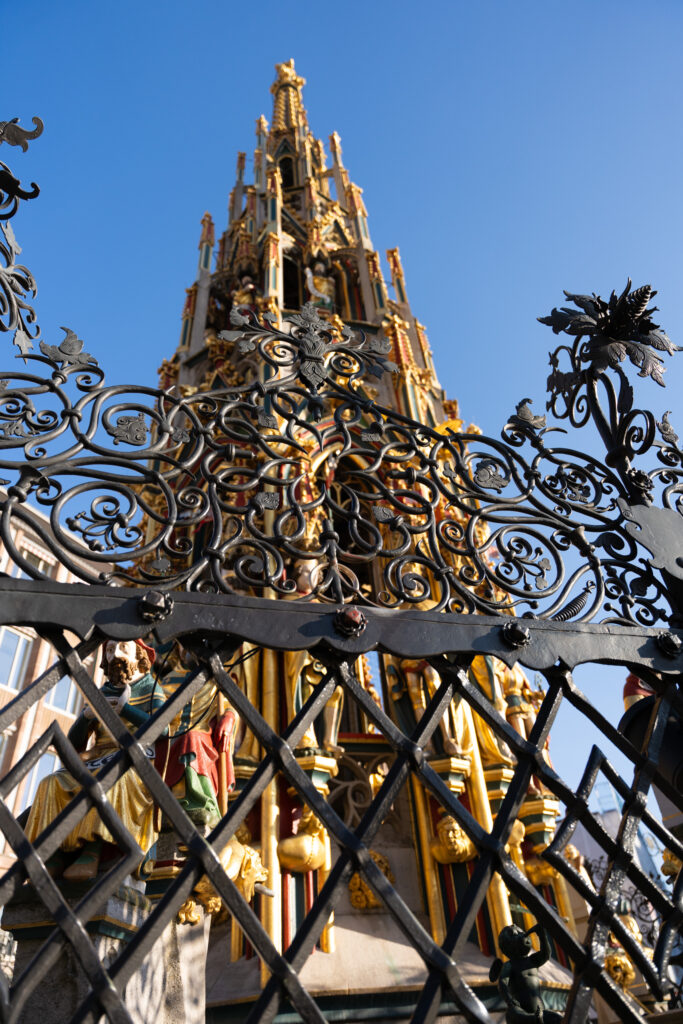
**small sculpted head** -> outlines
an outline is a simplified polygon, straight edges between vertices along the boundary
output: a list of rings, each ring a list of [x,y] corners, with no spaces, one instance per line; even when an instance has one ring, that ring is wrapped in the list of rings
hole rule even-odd
[[[499,943],[500,949],[509,959],[522,958],[528,955],[532,951],[533,947],[530,935],[522,929],[514,925],[504,927],[499,936]]]
[[[296,593],[303,595],[311,594],[315,589],[319,581],[320,572],[317,560],[313,559],[300,559],[295,562],[293,569],[293,576],[296,586]]]
[[[564,854],[565,858],[576,871],[579,871],[584,865],[584,858],[576,846],[570,843],[565,847]]]
[[[123,688],[128,684],[136,681],[149,671],[155,657],[155,652],[140,640],[125,641],[108,640],[103,647],[102,665],[109,680],[113,685]]]
[[[457,850],[461,844],[463,836],[461,828],[455,819],[450,815],[443,815],[437,824],[437,833],[443,847],[448,850]]]

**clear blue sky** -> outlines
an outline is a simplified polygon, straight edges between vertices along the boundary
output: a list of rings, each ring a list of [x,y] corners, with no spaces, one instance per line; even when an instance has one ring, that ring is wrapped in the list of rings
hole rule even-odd
[[[294,57],[307,82],[304,95],[313,132],[322,137],[339,131],[350,176],[363,188],[376,249],[400,245],[412,309],[427,326],[442,384],[461,404],[462,415],[495,435],[522,396],[532,396],[541,411],[552,334],[535,320],[562,300],[562,289],[608,293],[628,278],[657,287],[662,323],[675,341],[683,342],[682,246],[683,7],[678,0],[597,0],[513,2],[446,0],[349,0],[345,4],[188,2],[23,2],[3,10],[3,85],[0,118],[42,116],[47,130],[25,155],[4,145],[0,154],[19,177],[39,182],[43,193],[14,222],[25,260],[40,282],[37,306],[45,337],[54,342],[59,324],[72,326],[107,370],[108,381],[155,381],[157,366],[177,345],[184,290],[194,279],[200,218],[206,208],[223,229],[238,148],[252,152],[256,116],[269,116],[274,63]],[[658,412],[681,405],[683,354],[669,363],[667,392],[641,380],[638,395]]]

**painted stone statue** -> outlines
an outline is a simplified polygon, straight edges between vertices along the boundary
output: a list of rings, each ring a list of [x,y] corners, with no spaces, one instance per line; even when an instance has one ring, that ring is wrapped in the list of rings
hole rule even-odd
[[[490,980],[497,983],[499,991],[506,1005],[506,1024],[561,1024],[563,1018],[561,1014],[545,1009],[541,996],[541,987],[538,969],[550,959],[550,950],[546,936],[541,926],[537,924],[527,932],[514,925],[506,926],[499,935],[499,945],[501,952],[509,959],[504,963],[497,957],[491,966],[489,974]],[[535,931],[540,941],[540,949],[535,952],[530,937]]]
[[[109,641],[104,645],[102,665],[108,677],[101,691],[131,733],[143,725],[164,702],[163,694],[150,673],[156,654],[142,640],[122,642]],[[116,844],[115,838],[100,818],[94,807],[90,807],[62,844],[60,851],[48,862],[48,869],[53,876],[61,875],[68,880],[88,880],[96,877],[104,843]],[[129,768],[107,792],[107,800],[145,854],[156,841],[154,805],[150,794],[133,768]],[[57,816],[80,790],[79,784],[67,770],[63,769],[41,780],[27,821],[26,834],[32,842]],[[87,705],[69,731],[69,739],[83,755],[86,767],[92,771],[98,770],[117,754],[120,748]],[[145,750],[148,757],[153,760],[154,748]],[[67,865],[68,855],[75,852],[77,856]]]
[[[390,691],[393,700],[399,700],[404,694],[408,695],[416,723],[420,721],[429,703],[441,685],[441,680],[435,669],[424,659],[387,659],[387,672],[392,684]],[[466,724],[463,720],[462,709],[459,701],[453,701],[440,720],[439,727],[444,755],[451,757],[466,756],[468,744],[465,736]],[[434,739],[429,746],[434,750]]]
[[[248,274],[243,274],[231,293],[232,308],[247,306],[250,307],[256,307],[257,289],[252,277]]]
[[[305,277],[309,300],[315,307],[332,311],[334,310],[335,292],[335,282],[333,276],[329,274],[325,265],[321,262],[316,262],[311,270],[310,266],[305,268]]]
[[[227,810],[228,795],[235,785],[233,758],[235,735],[238,723],[237,716],[214,682],[204,685],[184,706],[170,725],[168,737],[157,741],[155,766],[184,809],[195,823],[214,827]],[[174,667],[161,681],[165,698],[169,699],[184,681],[188,671],[181,648],[173,651]]]

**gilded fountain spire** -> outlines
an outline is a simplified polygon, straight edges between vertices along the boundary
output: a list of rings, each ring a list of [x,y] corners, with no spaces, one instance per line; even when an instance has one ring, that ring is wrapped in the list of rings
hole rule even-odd
[[[335,131],[329,137],[329,150],[310,130],[303,100],[304,81],[291,60],[276,65],[271,123],[262,115],[257,119],[252,181],[248,178],[245,152],[238,153],[236,183],[230,195],[228,223],[218,240],[212,268],[213,224],[206,214],[202,221],[199,276],[187,295],[180,346],[164,366],[164,388],[176,383],[184,393],[233,387],[236,383],[267,380],[270,371],[255,346],[240,342],[234,326],[267,322],[286,328],[287,317],[303,318],[318,332],[327,332],[329,350],[350,332],[363,332],[375,352],[387,354],[390,371],[361,381],[363,398],[404,414],[440,432],[461,427],[456,401],[447,399],[437,379],[425,327],[413,314],[402,258],[396,245],[386,252],[386,265],[373,245],[361,187],[354,183],[343,161],[341,139]],[[324,826],[294,793],[275,781],[267,787],[251,826],[274,895],[260,904],[261,921],[278,950],[285,950],[328,876],[336,854]],[[396,807],[396,828],[380,833],[373,856],[399,889],[418,893],[433,936],[440,941],[477,852],[454,820],[444,814],[424,787],[415,780]],[[448,709],[427,751],[432,766],[452,793],[467,806],[486,829],[491,827],[514,773],[511,753],[464,701]],[[358,813],[341,792],[356,776],[369,803],[381,779],[383,743],[359,709],[344,706],[339,689],[296,748],[297,761],[322,795],[337,794],[346,814]],[[275,731],[291,720],[326,675],[326,666],[309,652],[248,651],[236,674],[239,685]],[[299,544],[311,557],[293,559],[286,569],[294,597],[311,601],[324,569],[325,524],[314,511],[323,488],[343,505],[346,483],[337,465],[338,440],[315,454],[302,434],[298,489],[313,510]],[[354,668],[357,679],[410,735],[440,684],[439,674],[425,661],[382,655],[371,663],[361,657]],[[385,956],[361,922],[364,912],[379,912],[371,891],[354,875],[349,908],[339,910],[323,931],[319,949],[329,956],[328,982],[339,989],[348,983],[348,968],[334,950],[352,934],[358,956],[372,962]],[[495,659],[479,657],[472,663],[471,680],[511,723],[527,734],[538,695],[520,670],[511,671]],[[535,858],[552,836],[556,805],[546,792],[531,789],[512,842],[519,865]],[[496,954],[498,932],[516,920],[505,887],[495,875],[474,932],[484,954]],[[259,767],[259,744],[247,729],[235,744],[235,772],[238,793]],[[312,350],[301,372],[315,391],[320,364]],[[379,586],[371,570],[358,569],[359,587],[371,596]],[[232,960],[247,955],[237,924],[231,924]],[[261,413],[266,431],[279,429],[278,416]],[[278,513],[266,503],[261,511],[266,529]],[[453,518],[453,510],[440,498],[437,519]],[[371,433],[376,427],[370,410],[363,428]],[[399,851],[411,835],[411,857]],[[393,527],[379,518],[375,528],[385,532]],[[557,904],[566,898],[558,880]],[[528,825],[524,855],[521,844]]]

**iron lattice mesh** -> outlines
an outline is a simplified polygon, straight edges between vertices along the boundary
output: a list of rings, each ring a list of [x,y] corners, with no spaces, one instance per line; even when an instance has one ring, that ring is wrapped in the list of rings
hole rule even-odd
[[[494,871],[574,963],[574,980],[566,1020],[585,1020],[594,990],[626,1021],[642,1020],[641,1010],[603,969],[608,935],[614,934],[653,992],[660,997],[668,984],[666,966],[680,921],[680,880],[670,894],[646,876],[633,857],[635,830],[643,819],[668,849],[683,858],[683,847],[646,809],[645,799],[653,781],[672,798],[680,800],[657,771],[657,753],[671,706],[681,707],[674,684],[660,694],[646,753],[638,753],[574,686],[569,670],[550,667],[545,672],[548,687],[530,736],[525,740],[504,720],[466,673],[473,652],[435,654],[429,659],[442,681],[411,735],[405,735],[360,685],[351,668],[356,656],[316,647],[328,672],[281,736],[273,731],[224,667],[243,641],[240,636],[200,634],[183,638],[197,659],[197,666],[147,725],[131,736],[99,692],[83,665],[96,640],[72,644],[57,626],[46,632],[60,660],[0,713],[0,729],[5,729],[67,671],[120,745],[120,753],[93,778],[59,728],[50,728],[4,780],[0,789],[0,824],[19,859],[0,882],[0,898],[5,903],[28,878],[58,925],[30,967],[6,992],[7,1020],[16,1020],[26,996],[55,964],[65,943],[72,947],[93,991],[73,1020],[95,1022],[103,1011],[114,1022],[131,1020],[120,993],[204,873],[272,975],[249,1013],[248,1022],[272,1021],[285,1001],[306,1021],[324,1022],[325,1016],[298,976],[353,873],[358,870],[426,965],[427,977],[410,1018],[416,1022],[435,1019],[442,1002],[456,1008],[467,1021],[489,1021],[488,1011],[463,978],[458,965],[466,939],[485,900]],[[279,774],[325,826],[340,853],[288,949],[279,954],[259,919],[227,875],[217,855]],[[143,752],[208,680],[214,681],[261,744],[264,757],[220,824],[206,838],[193,824]],[[370,855],[372,841],[411,776],[461,825],[478,850],[474,869],[441,945],[435,942]],[[117,778],[134,767],[189,854],[185,866],[128,945],[105,970],[97,959],[84,925],[142,858],[142,852],[117,822],[105,794]],[[352,829],[315,787],[296,759],[296,744],[320,714],[337,686],[361,710],[393,755],[383,780],[359,822]],[[489,832],[450,791],[424,752],[452,700],[465,700],[514,754],[517,763],[509,787]],[[564,821],[544,856],[592,907],[589,928],[583,945],[515,863],[505,846],[533,775],[567,808]],[[125,855],[73,909],[46,872],[45,862],[92,803],[109,825]],[[6,795],[52,743],[67,767],[80,779],[84,789],[32,846],[5,804]],[[576,793],[554,772],[543,756],[544,744],[563,700],[568,701],[634,763],[633,783],[620,778],[595,747]],[[618,918],[618,896],[625,877],[648,898],[660,922],[654,959],[648,959]],[[590,889],[562,855],[576,822],[581,822],[604,850],[609,865],[599,890]],[[615,842],[590,811],[588,799],[599,772],[605,773],[624,799],[621,827]]]

